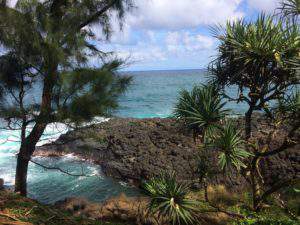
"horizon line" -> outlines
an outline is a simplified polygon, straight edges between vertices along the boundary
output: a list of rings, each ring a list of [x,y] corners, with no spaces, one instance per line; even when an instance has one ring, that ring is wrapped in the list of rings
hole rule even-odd
[[[148,72],[163,71],[181,71],[196,70],[206,70],[206,68],[190,68],[192,69],[186,68],[182,68],[184,69],[150,69],[146,70],[148,69],[142,70],[120,70],[120,72]]]

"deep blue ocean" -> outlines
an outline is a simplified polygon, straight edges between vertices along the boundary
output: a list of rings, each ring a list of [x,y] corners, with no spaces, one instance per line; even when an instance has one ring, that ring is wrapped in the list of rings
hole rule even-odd
[[[125,184],[103,176],[100,167],[81,161],[72,155],[68,155],[59,159],[39,158],[34,159],[46,165],[60,167],[66,170],[79,173],[84,170],[85,174],[94,175],[93,177],[73,177],[54,171],[45,170],[36,165],[30,164],[28,176],[28,188],[29,196],[45,203],[53,203],[64,198],[74,196],[80,196],[85,197],[92,201],[100,202],[105,200],[110,197],[115,196],[123,192],[129,195],[137,195],[137,189],[129,187]],[[120,98],[120,108],[116,111],[112,116],[141,118],[166,117],[171,116],[178,94],[181,89],[186,89],[190,90],[195,85],[207,82],[207,77],[204,70],[183,70],[181,71],[156,71],[134,72],[121,72],[133,77],[133,83],[125,95]],[[19,145],[18,139],[19,133],[10,131],[0,131],[0,178],[4,178],[6,186],[14,186],[14,178],[16,162],[16,155]],[[68,130],[62,125],[58,124],[54,124],[48,127],[44,135],[45,141],[40,143],[41,144],[49,141],[49,138],[54,140],[62,133]],[[243,105],[237,105],[232,103],[228,103],[227,107],[233,110],[235,114],[243,113],[245,108]],[[228,93],[233,96],[236,95],[236,89],[228,89]]]

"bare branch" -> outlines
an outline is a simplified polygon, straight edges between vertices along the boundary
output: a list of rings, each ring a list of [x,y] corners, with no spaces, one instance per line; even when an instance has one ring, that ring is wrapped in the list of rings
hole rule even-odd
[[[82,168],[82,173],[80,174],[74,174],[64,170],[58,167],[54,167],[46,166],[35,161],[34,162],[31,158],[30,162],[43,168],[46,170],[56,170],[62,173],[66,174],[70,176],[79,177],[94,177],[94,175],[87,175],[83,173],[83,169]]]

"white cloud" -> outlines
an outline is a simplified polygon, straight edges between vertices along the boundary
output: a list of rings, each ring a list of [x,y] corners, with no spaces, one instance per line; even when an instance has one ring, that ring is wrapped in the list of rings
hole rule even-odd
[[[106,46],[108,50],[113,51],[120,57],[124,59],[128,59],[133,65],[146,65],[150,63],[154,63],[158,65],[163,62],[166,62],[171,59],[180,59],[184,58],[185,60],[189,59],[192,60],[199,59],[204,55],[207,61],[211,53],[214,52],[215,42],[212,37],[201,34],[184,31],[164,32],[164,34],[152,31],[148,31],[144,33],[146,39],[140,41],[135,45],[111,44]]]
[[[281,0],[248,0],[248,5],[252,8],[259,11],[263,11],[265,12],[272,13],[277,7],[278,9],[279,3],[280,5]]]
[[[129,16],[128,21],[132,26],[145,29],[182,29],[193,28],[202,25],[209,25],[217,23],[222,23],[229,19],[239,18],[243,16],[243,12],[239,11],[238,8],[241,0],[171,0],[140,0],[136,2],[137,9]]]
[[[129,60],[129,62],[134,63],[156,62],[167,60],[167,52],[165,51],[160,47],[155,45],[150,45],[144,44],[140,44],[131,49],[127,49],[119,50],[123,48],[122,47],[118,47],[119,51],[115,51],[118,56],[118,57]]]
[[[198,51],[207,50],[212,50],[212,49],[214,45],[214,39],[211,37],[200,34],[190,34],[192,33],[185,31],[180,31],[182,32],[175,31],[177,32],[168,32],[165,39],[166,46],[168,51],[176,54],[183,53]]]

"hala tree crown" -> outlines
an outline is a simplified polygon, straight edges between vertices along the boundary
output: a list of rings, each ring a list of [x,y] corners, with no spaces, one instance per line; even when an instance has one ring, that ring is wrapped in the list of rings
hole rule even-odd
[[[100,24],[105,38],[109,38],[111,33],[111,14],[114,10],[120,19],[124,16],[125,11],[133,6],[130,0],[86,0],[82,1],[74,0],[50,0],[46,1],[30,0],[19,0],[14,8],[8,7],[5,0],[0,3],[0,42],[2,49],[0,59],[0,117],[5,118],[8,122],[25,121],[25,125],[38,122],[73,122],[78,123],[92,119],[98,115],[106,115],[117,106],[117,98],[124,92],[130,81],[129,77],[119,75],[117,71],[122,66],[123,62],[112,55],[100,51],[95,43],[96,36],[92,24]],[[51,107],[42,107],[43,96],[47,92],[51,102]],[[99,58],[99,65],[89,66],[90,58]],[[48,111],[41,116],[41,110]]]
[[[220,42],[218,49],[218,57],[210,65],[210,70],[213,76],[213,80],[221,86],[232,85],[237,85],[239,89],[240,94],[236,101],[244,101],[252,105],[254,109],[259,110],[264,108],[266,103],[272,100],[277,99],[290,87],[299,83],[299,75],[290,62],[298,59],[299,55],[300,43],[299,26],[286,20],[278,20],[273,16],[268,16],[262,13],[255,22],[248,22],[244,20],[240,20],[233,22],[228,22],[224,33],[222,28],[218,28],[214,29],[214,35]]]

